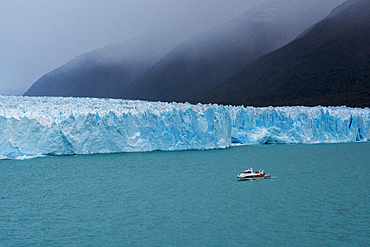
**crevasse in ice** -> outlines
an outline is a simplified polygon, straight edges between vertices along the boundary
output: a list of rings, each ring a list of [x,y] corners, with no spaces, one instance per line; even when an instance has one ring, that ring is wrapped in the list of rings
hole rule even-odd
[[[268,107],[264,108],[211,105],[135,101],[104,99],[4,96],[0,96],[0,158],[11,158],[53,154],[82,154],[166,150],[206,149],[227,148],[233,144],[298,143],[325,143],[367,141],[370,139],[370,109],[339,107]]]

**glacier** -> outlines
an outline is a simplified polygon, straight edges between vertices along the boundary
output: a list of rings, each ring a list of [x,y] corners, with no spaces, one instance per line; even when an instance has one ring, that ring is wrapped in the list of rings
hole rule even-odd
[[[216,105],[196,105],[171,103],[132,101],[104,99],[41,97],[0,96],[0,158],[11,158],[44,155],[77,154],[87,154],[163,150],[212,149],[229,147],[231,143],[231,119],[226,108]]]
[[[370,108],[328,107],[303,107],[299,106],[291,107],[263,107],[225,106],[213,104],[200,104],[151,102],[110,99],[8,96],[0,96],[0,159],[25,158],[46,155],[82,154],[129,152],[164,150],[211,149],[227,148],[231,146],[240,144],[245,145],[289,143],[328,143],[370,141]]]
[[[276,144],[280,143],[289,144],[337,143],[370,141],[370,112],[369,108],[351,108],[343,106],[341,107],[324,107],[320,106],[314,107],[305,107],[301,106],[287,107],[266,107],[262,108],[250,107],[233,107],[229,106],[228,110],[231,116],[232,122],[232,142],[243,144]]]

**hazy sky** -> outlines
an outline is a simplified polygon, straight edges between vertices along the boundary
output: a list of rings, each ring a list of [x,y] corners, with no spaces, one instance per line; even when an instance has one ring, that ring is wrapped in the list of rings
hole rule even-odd
[[[8,0],[0,0],[0,94],[22,94],[39,78],[46,73],[60,66],[78,55],[104,46],[111,43],[117,43],[152,32],[162,32],[172,42],[189,37],[235,17],[247,10],[267,0],[128,0]]]

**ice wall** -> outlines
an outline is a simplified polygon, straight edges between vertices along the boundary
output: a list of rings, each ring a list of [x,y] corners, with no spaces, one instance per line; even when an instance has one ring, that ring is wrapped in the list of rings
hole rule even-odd
[[[366,141],[370,140],[370,112],[368,108],[363,109],[342,107],[274,107],[261,108],[249,107],[238,107],[211,105],[197,105],[173,103],[74,98],[32,97],[0,96],[0,159],[53,154],[83,154],[163,150],[207,149],[226,148],[233,143],[247,144],[290,143],[328,143]]]
[[[52,98],[12,97],[0,96],[0,158],[42,155],[47,154],[82,154],[166,150],[205,149],[225,148],[231,145],[231,123],[230,116],[225,107],[214,105],[195,105],[171,103],[94,99],[72,98]]]
[[[330,143],[345,142],[368,141],[370,138],[370,111],[368,108],[362,109],[358,108],[336,107],[269,107],[265,108],[245,107],[227,107],[232,120],[232,143],[251,144],[290,143]]]

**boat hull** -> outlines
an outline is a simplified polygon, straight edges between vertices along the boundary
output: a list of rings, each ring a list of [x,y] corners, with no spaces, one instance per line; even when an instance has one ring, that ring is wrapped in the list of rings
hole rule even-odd
[[[236,177],[240,180],[249,180],[264,179],[270,178],[270,174],[266,174],[262,176],[260,175],[243,176],[240,176],[240,174]]]

